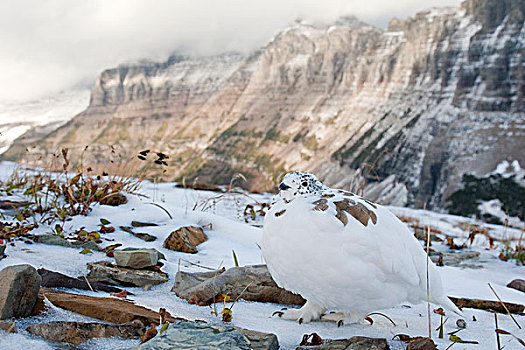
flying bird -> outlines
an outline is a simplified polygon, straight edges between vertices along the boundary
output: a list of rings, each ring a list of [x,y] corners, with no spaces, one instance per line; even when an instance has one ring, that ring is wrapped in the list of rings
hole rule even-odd
[[[284,309],[275,313],[282,318],[306,323],[318,319],[337,322],[338,326],[362,321],[370,312],[396,306],[404,302],[416,304],[427,300],[427,257],[421,245],[407,227],[388,209],[347,191],[328,188],[313,175],[305,172],[294,171],[285,175],[279,187],[280,191],[264,219],[262,251],[272,277],[279,286],[304,297],[307,301],[300,309]],[[430,261],[429,268],[430,301],[457,312],[461,311],[444,295],[441,279],[435,265]],[[338,311],[333,314],[326,311]]]

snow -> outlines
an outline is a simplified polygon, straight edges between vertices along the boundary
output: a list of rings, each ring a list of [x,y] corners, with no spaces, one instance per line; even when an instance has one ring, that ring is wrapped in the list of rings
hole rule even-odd
[[[0,101],[0,154],[6,151],[15,139],[22,135],[31,128],[37,126],[43,126],[48,124],[55,123],[57,128],[61,124],[66,122],[85,109],[89,103],[90,90],[87,88],[76,88],[53,95],[21,103],[17,102]]]
[[[145,242],[120,230],[102,236],[113,241],[104,241],[103,246],[121,242],[124,247],[137,247],[156,248],[167,256],[162,269],[169,274],[170,281],[146,291],[140,288],[125,288],[136,295],[130,298],[138,304],[156,310],[164,306],[171,314],[192,320],[201,319],[214,324],[222,324],[221,320],[211,314],[212,308],[188,304],[170,291],[178,270],[194,272],[205,270],[187,262],[215,268],[234,266],[232,250],[236,252],[240,265],[264,263],[259,247],[262,237],[261,216],[249,224],[244,222],[243,211],[247,203],[266,202],[272,198],[270,194],[246,195],[220,195],[216,193],[177,188],[171,183],[156,184],[144,182],[140,192],[147,197],[128,195],[128,203],[119,207],[95,206],[89,216],[77,216],[67,223],[65,230],[70,231],[84,226],[88,230],[96,229],[101,218],[109,219],[112,226],[129,225],[132,220],[154,222],[160,226],[139,229],[159,237],[155,242]],[[334,323],[318,322],[302,325],[270,316],[283,305],[238,301],[233,308],[233,325],[250,329],[277,334],[282,349],[295,349],[304,334],[315,332],[324,338],[347,338],[358,335],[387,338],[392,349],[404,349],[402,342],[389,340],[397,333],[415,335],[427,335],[426,304],[401,306],[381,311],[396,321],[397,327],[381,317],[374,316],[374,325],[355,324],[339,328]],[[507,302],[525,303],[525,294],[506,287],[507,282],[524,276],[524,269],[513,262],[504,262],[498,259],[499,249],[488,249],[488,241],[477,235],[476,240],[466,249],[480,252],[480,258],[473,262],[480,267],[440,267],[445,289],[448,295],[496,300],[486,283],[491,283],[501,298]],[[72,276],[81,276],[87,273],[86,263],[112,259],[99,252],[82,255],[75,249],[16,241],[15,247],[8,245],[6,249],[7,258],[0,261],[0,269],[10,265],[28,263],[37,268],[42,267]],[[44,321],[73,319],[86,321],[88,318],[53,307],[47,315],[16,321],[19,334],[0,335],[0,349],[54,348],[56,344],[52,344],[30,335],[24,330],[27,325]],[[458,244],[468,241],[468,233],[457,226],[461,223],[480,224],[473,219],[407,208],[389,207],[396,215],[417,218],[421,225],[430,225],[453,237]],[[468,327],[457,334],[464,339],[479,341],[482,349],[495,349],[494,318],[492,313],[465,308],[464,315]],[[202,225],[209,239],[199,246],[199,254],[187,254],[168,250],[162,247],[163,240],[174,230],[185,225]],[[82,344],[86,349],[126,348],[136,344],[136,340],[98,339]],[[519,239],[521,230],[500,226],[482,224],[490,230],[491,236],[498,238]],[[499,327],[524,338],[523,334],[507,315],[498,315]],[[0,165],[0,180],[5,180],[17,165],[3,161]],[[505,349],[519,349],[519,344],[508,336],[501,336]],[[445,326],[446,333],[455,330],[457,316],[453,315]],[[448,339],[437,339],[437,332],[432,333],[440,349],[451,344]],[[51,227],[43,224],[34,232],[38,234],[50,233]],[[448,251],[445,245],[434,242],[432,248],[439,251]],[[72,292],[90,295],[108,296],[107,294],[76,290]],[[438,326],[439,316],[432,313],[432,329]],[[472,349],[471,345],[455,344],[454,349]],[[525,325],[525,316],[515,315],[519,323]],[[172,219],[161,209],[152,203],[160,205],[172,215]],[[199,209],[207,207],[206,211],[192,210],[196,204]],[[471,321],[474,315],[478,321]]]

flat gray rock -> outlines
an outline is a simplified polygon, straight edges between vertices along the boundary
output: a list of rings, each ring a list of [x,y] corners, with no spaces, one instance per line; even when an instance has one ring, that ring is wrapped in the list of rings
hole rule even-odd
[[[103,249],[98,246],[98,244],[93,241],[89,241],[81,243],[73,243],[64,238],[55,235],[49,234],[42,235],[36,235],[32,237],[35,242],[44,244],[53,245],[76,248],[87,248],[91,250],[102,251]]]
[[[134,249],[132,250],[114,250],[113,252],[114,256],[117,266],[122,267],[127,267],[135,269],[140,269],[157,265],[158,259],[158,255],[156,249]]]
[[[144,324],[137,320],[126,324],[118,325],[107,324],[92,322],[88,323],[84,322],[78,322],[56,321],[39,323],[27,327],[27,331],[31,334],[39,336],[51,341],[58,342],[64,342],[76,345],[93,338],[109,337],[132,338],[137,338],[143,335],[145,330]]]
[[[0,271],[0,319],[26,317],[30,316],[38,297],[38,293],[40,288],[41,278],[36,269],[30,265],[25,264],[9,266]]]
[[[359,336],[356,336],[349,339],[343,339],[333,340],[327,339],[323,340],[321,344],[317,345],[302,345],[296,348],[296,350],[388,350],[390,349],[385,338],[371,338]]]
[[[165,332],[143,344],[133,349],[140,350],[157,350],[180,349],[221,350],[250,350],[252,349],[247,338],[233,327],[213,326],[200,322],[194,322],[175,321]]]
[[[294,294],[277,286],[265,265],[252,265],[201,273],[190,273],[179,271],[176,276],[174,285],[172,289],[178,297],[188,300],[190,304],[207,305],[212,303],[222,294],[228,294],[234,300],[239,298],[250,301],[268,302],[282,304],[288,304],[302,305],[305,301],[300,295]]]
[[[105,261],[101,261],[99,262],[89,263],[87,264],[89,271],[87,277],[89,281],[99,282],[113,285],[134,286],[143,287],[156,285],[167,282],[169,280],[168,275],[156,267],[156,270],[152,269],[144,269],[140,270],[117,266]]]

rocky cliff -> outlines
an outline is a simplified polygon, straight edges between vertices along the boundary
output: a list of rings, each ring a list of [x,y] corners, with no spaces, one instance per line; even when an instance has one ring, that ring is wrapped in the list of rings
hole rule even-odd
[[[39,141],[39,146],[24,154],[26,160],[34,162],[44,153],[62,146],[81,150],[88,144],[92,150],[84,156],[103,165],[118,152],[122,158],[131,157],[143,149],[162,151],[170,156],[167,173],[149,163],[133,163],[151,174],[166,179],[198,179],[202,182],[227,183],[239,171],[249,180],[244,185],[256,190],[267,190],[274,187],[279,176],[289,169],[313,170],[330,184],[342,187],[361,187],[382,201],[419,206],[443,207],[448,196],[459,187],[464,172],[480,176],[491,172],[502,160],[509,159],[525,164],[525,105],[524,101],[525,87],[525,2],[518,0],[468,0],[459,8],[437,8],[422,12],[406,20],[392,20],[387,31],[365,24],[352,17],[345,17],[332,24],[297,23],[280,33],[264,47],[248,56],[233,53],[210,57],[192,57],[174,56],[161,63],[144,62],[108,70],[102,73],[92,91],[90,107],[68,123]]]

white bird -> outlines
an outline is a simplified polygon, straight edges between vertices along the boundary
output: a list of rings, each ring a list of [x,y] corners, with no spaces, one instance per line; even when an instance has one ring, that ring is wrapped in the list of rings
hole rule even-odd
[[[279,187],[280,191],[264,219],[262,251],[272,277],[279,286],[304,297],[308,301],[300,309],[286,309],[276,312],[280,317],[304,323],[320,319],[337,322],[338,326],[361,321],[372,311],[393,307],[405,302],[416,304],[427,300],[426,276],[427,257],[421,245],[405,225],[388,209],[349,192],[330,188],[324,185],[312,174],[295,171],[285,175]],[[429,262],[430,301],[457,312],[461,312],[444,294],[439,273],[433,263]],[[338,313],[325,313],[330,310]]]

